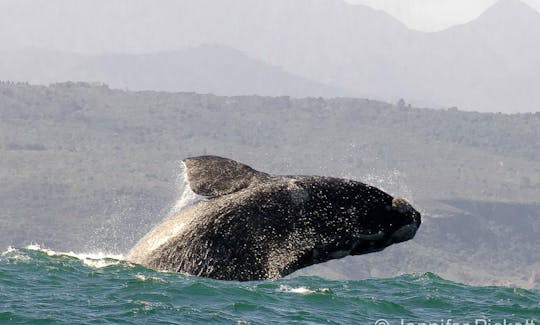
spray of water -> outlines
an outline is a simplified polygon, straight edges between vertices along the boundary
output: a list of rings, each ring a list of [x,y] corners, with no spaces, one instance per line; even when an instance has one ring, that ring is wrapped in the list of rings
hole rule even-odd
[[[181,193],[180,197],[176,202],[172,208],[169,214],[174,214],[186,207],[208,199],[207,197],[199,195],[193,192],[189,184],[189,180],[188,180],[186,168],[184,163],[182,161],[181,166],[183,171],[179,175],[177,182],[180,185],[177,187],[181,189]]]
[[[82,249],[85,251],[104,251],[116,253],[124,253],[131,247],[147,232],[156,224],[160,222],[163,218],[176,213],[186,207],[208,198],[196,194],[190,188],[184,163],[180,162],[177,166],[180,167],[174,172],[177,176],[172,188],[175,193],[174,197],[177,198],[172,204],[164,207],[160,212],[151,207],[151,202],[146,200],[152,200],[152,197],[148,198],[142,197],[140,201],[136,200],[128,196],[120,196],[115,200],[116,205],[111,207],[103,214],[107,215],[102,224],[93,230],[93,234]]]
[[[362,181],[366,183],[374,186],[390,194],[395,197],[399,197],[404,198],[412,204],[414,203],[413,198],[413,193],[407,184],[406,175],[398,170],[391,170],[375,173],[369,173],[363,177]]]

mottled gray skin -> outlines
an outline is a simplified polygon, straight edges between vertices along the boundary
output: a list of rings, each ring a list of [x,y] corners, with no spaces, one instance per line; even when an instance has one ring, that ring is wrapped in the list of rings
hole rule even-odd
[[[194,193],[211,198],[188,207],[170,216],[148,233],[128,254],[127,260],[160,270],[174,271],[224,280],[258,280],[279,278],[307,266],[350,255],[358,255],[382,250],[387,246],[413,238],[421,222],[420,214],[403,199],[397,199],[374,187],[355,181],[328,177],[308,176],[274,176],[256,171],[247,166],[231,160],[214,156],[203,156],[184,159],[189,184]]]

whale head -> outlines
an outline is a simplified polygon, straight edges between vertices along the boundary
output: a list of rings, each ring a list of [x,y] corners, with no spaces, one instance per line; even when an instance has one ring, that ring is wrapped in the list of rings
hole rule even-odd
[[[351,244],[350,255],[359,255],[379,251],[391,245],[413,239],[421,223],[421,214],[416,210],[403,198],[393,198],[386,204],[377,206],[365,215],[360,216],[357,220],[361,226],[360,231],[355,237],[358,238]]]
[[[356,181],[333,178],[313,177],[295,177],[296,185],[307,191],[307,195],[303,195],[304,202],[296,219],[296,233],[300,224],[305,229],[306,235],[298,237],[294,244],[295,250],[300,253],[292,254],[299,257],[296,263],[289,269],[297,269],[330,260],[342,258],[349,255],[361,255],[380,251],[394,244],[404,242],[413,238],[421,224],[421,215],[404,199],[394,197],[375,187]]]
[[[413,239],[421,223],[421,214],[408,202],[402,198],[395,198],[379,189],[359,182],[325,178],[317,181],[317,188],[322,194],[311,193],[314,201],[321,201],[320,205],[316,204],[316,211],[312,214],[317,217],[313,222],[318,235],[314,241],[312,253],[307,252],[307,259],[303,262],[314,264],[351,255],[360,255],[380,251],[392,245]]]
[[[405,199],[399,198],[393,198],[391,207],[388,209],[393,212],[390,217],[393,224],[397,225],[397,230],[393,231],[390,236],[392,243],[398,243],[412,239],[415,235],[421,223],[421,214],[411,206]]]

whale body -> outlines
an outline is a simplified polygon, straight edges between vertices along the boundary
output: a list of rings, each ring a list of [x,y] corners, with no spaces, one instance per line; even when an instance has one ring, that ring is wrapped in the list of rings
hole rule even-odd
[[[379,251],[393,244],[412,239],[421,223],[421,215],[406,201],[392,196],[375,187],[356,181],[322,176],[279,176],[257,171],[248,166],[230,159],[214,156],[202,156],[183,159],[189,190],[205,199],[172,214],[155,227],[138,242],[127,255],[126,260],[159,270],[182,272],[194,275],[218,279],[247,281],[279,278],[307,266],[350,255],[359,255]]]

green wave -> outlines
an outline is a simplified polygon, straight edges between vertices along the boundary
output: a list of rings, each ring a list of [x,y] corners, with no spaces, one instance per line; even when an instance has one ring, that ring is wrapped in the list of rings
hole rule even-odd
[[[404,322],[440,322],[449,319],[459,323],[472,322],[477,318],[486,318],[494,322],[521,322],[530,321],[540,325],[540,291],[506,287],[474,287],[448,281],[432,273],[403,275],[395,278],[346,281],[336,281],[313,277],[298,277],[269,281],[243,282],[214,280],[173,273],[159,272],[113,258],[82,258],[74,254],[54,253],[46,249],[9,249],[0,255],[0,323],[67,324],[107,323],[136,324],[178,323],[182,324],[233,323],[266,324],[270,323],[355,324],[374,324],[377,319],[387,320],[389,325]]]

